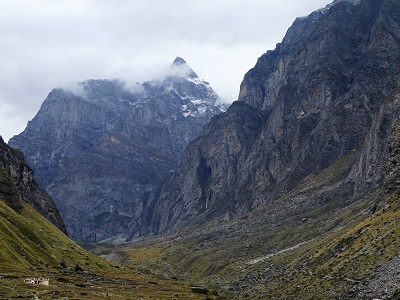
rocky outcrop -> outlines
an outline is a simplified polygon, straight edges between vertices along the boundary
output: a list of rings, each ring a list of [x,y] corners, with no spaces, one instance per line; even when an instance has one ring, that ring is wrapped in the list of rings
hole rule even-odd
[[[102,80],[89,80],[67,89],[55,89],[50,93],[35,117],[27,126],[24,132],[10,140],[10,144],[23,152],[41,183],[56,202],[66,223],[70,235],[74,240],[89,241],[98,241],[121,235],[120,240],[124,240],[126,231],[142,214],[150,191],[179,164],[183,150],[189,142],[199,134],[203,125],[207,123],[211,117],[224,111],[225,107],[219,103],[219,98],[206,81],[201,80],[182,58],[177,57],[163,80],[146,82],[142,84],[128,85],[120,81]]]
[[[155,201],[156,213],[150,226],[152,231],[156,233],[169,231],[183,224],[205,222],[228,213],[238,216],[242,216],[258,207],[305,209],[331,201],[347,203],[370,191],[382,186],[385,173],[387,154],[386,148],[393,124],[399,113],[400,105],[400,3],[390,0],[364,0],[360,1],[336,1],[327,7],[295,21],[283,40],[273,51],[269,51],[260,57],[255,67],[246,74],[241,85],[239,100],[224,114],[214,118],[205,129],[201,137],[190,144],[186,151],[178,174],[173,183],[165,184]],[[318,176],[328,169],[331,175],[346,160],[346,171],[332,177],[330,187],[319,187],[311,182],[307,185],[308,189],[315,187],[312,194],[302,197],[296,196],[305,179]],[[180,190],[171,192],[177,185]]]
[[[0,136],[0,199],[17,212],[22,211],[22,202],[24,201],[30,205],[66,234],[66,228],[58,210],[54,202],[41,186],[37,182],[34,177],[31,169],[25,161],[23,154],[19,151],[8,146]]]
[[[389,140],[388,145],[388,153],[387,172],[385,180],[385,193],[388,195],[395,193],[400,195],[400,119],[397,119],[393,127],[392,133]]]

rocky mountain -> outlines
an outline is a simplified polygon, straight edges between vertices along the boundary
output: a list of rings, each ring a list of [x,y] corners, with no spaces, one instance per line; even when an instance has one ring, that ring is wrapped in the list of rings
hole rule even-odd
[[[400,291],[399,257],[400,237],[399,219],[400,201],[399,177],[400,173],[400,119],[396,119],[387,146],[387,165],[383,187],[379,188],[352,202],[345,206],[337,200],[309,208],[299,214],[291,209],[283,210],[279,207],[273,211],[271,206],[261,207],[250,212],[245,218],[217,219],[193,230],[182,230],[170,235],[162,235],[154,239],[135,240],[131,245],[122,248],[115,246],[113,256],[126,257],[128,253],[135,253],[124,262],[133,267],[147,268],[158,274],[165,274],[183,280],[200,282],[211,287],[227,299],[388,299],[399,299]],[[330,189],[332,185],[332,179],[346,174],[348,159],[344,159],[339,164],[305,180],[291,194],[304,195],[308,186]],[[157,255],[147,256],[149,252]]]
[[[41,186],[37,182],[34,177],[31,169],[25,161],[23,154],[19,151],[8,146],[0,136],[0,199],[17,213],[21,212],[23,209],[23,203],[27,203],[41,214],[63,232],[66,233],[66,229],[62,218],[55,204],[51,198]]]
[[[132,230],[132,238],[138,235],[169,233],[153,239],[137,240],[121,252],[133,251],[139,259],[132,255],[126,262],[132,266],[148,267],[179,279],[207,284],[229,299],[399,299],[400,237],[399,221],[400,201],[400,123],[399,119],[400,81],[400,2],[390,0],[367,0],[351,1],[341,0],[295,21],[280,45],[260,57],[255,67],[246,74],[241,86],[240,97],[225,113],[215,117],[205,126],[201,136],[188,145],[178,172],[151,195],[148,209],[156,213]],[[146,258],[143,253],[158,253],[158,260]]]
[[[239,100],[232,105],[226,113],[214,117],[204,129],[200,137],[191,143],[185,151],[182,163],[177,174],[152,195],[148,211],[155,211],[151,220],[145,218],[142,225],[132,229],[132,236],[139,235],[144,228],[151,233],[169,232],[186,225],[197,226],[219,217],[231,218],[246,217],[248,213],[261,208],[266,208],[265,212],[303,213],[328,204],[344,207],[360,199],[383,185],[387,156],[387,144],[394,121],[399,114],[400,102],[400,3],[392,0],[363,0],[359,1],[335,1],[323,9],[313,12],[309,16],[296,19],[281,43],[260,57],[255,67],[246,74],[241,85]]]
[[[73,239],[83,241],[99,241],[121,235],[120,240],[124,240],[127,229],[135,224],[137,217],[142,215],[150,191],[179,164],[183,150],[190,141],[197,137],[202,127],[215,115],[227,110],[208,83],[200,79],[182,58],[177,57],[163,79],[150,81],[141,84],[129,85],[117,80],[88,80],[71,87],[51,91],[34,119],[29,122],[23,133],[10,139],[10,145],[21,150],[34,170],[39,181],[56,202],[65,221],[69,234]]]
[[[384,187],[385,187],[385,193],[388,195],[395,193],[400,195],[400,119],[397,119],[393,127],[392,133],[389,140],[388,145],[388,161],[386,170],[387,170]]]
[[[160,185],[150,183],[137,209],[128,217],[121,208],[107,212],[105,220],[126,216],[126,224],[111,221],[106,225],[122,224],[121,229],[129,239],[154,234],[171,233],[122,245],[91,245],[87,246],[112,260],[122,262],[130,268],[209,286],[215,295],[221,295],[229,299],[398,299],[400,294],[399,275],[400,229],[398,225],[400,206],[399,176],[400,172],[400,67],[400,3],[393,0],[336,0],[325,8],[296,20],[276,49],[265,53],[244,77],[239,98],[226,112],[212,117],[199,136],[187,145],[178,170],[171,172],[176,164],[164,162],[168,166],[160,177],[168,177]],[[74,136],[67,146],[51,153],[58,159],[69,153],[82,153],[83,161],[78,154],[64,163],[73,164],[75,159],[81,168],[90,168],[90,176],[97,178],[120,162],[128,165],[134,156],[117,155],[111,165],[102,160],[113,156],[119,147],[107,152],[101,152],[115,143],[96,143]],[[58,114],[76,115],[83,103],[96,103],[110,98],[85,96],[90,83],[81,84],[85,93],[76,99],[79,105],[68,106]],[[112,127],[115,140],[120,142],[128,126],[123,121],[119,131],[107,123],[98,122],[98,129]],[[167,79],[161,83],[147,83],[136,87],[134,95],[153,86],[164,86]],[[65,129],[73,123],[73,117],[64,129],[51,137],[76,134]],[[197,76],[186,67],[185,80],[192,82]],[[53,144],[36,145],[36,156]],[[87,162],[93,153],[100,166],[107,165],[106,169]],[[96,115],[100,121],[104,111],[98,108]],[[180,106],[183,117],[188,112],[185,106]],[[87,117],[76,122],[90,124]],[[174,67],[186,65],[178,59]],[[90,278],[87,287],[99,280]],[[100,85],[106,82],[93,81],[92,85]],[[75,180],[85,183],[82,175]],[[127,89],[114,88],[122,94]],[[125,178],[135,176],[127,172]],[[80,148],[69,146],[79,143]]]
[[[0,138],[0,294],[0,299],[109,299],[111,295],[121,299],[139,299],[149,297],[160,299],[176,299],[177,295],[184,299],[221,299],[204,288],[194,288],[175,281],[158,278],[109,262],[86,251],[67,237],[65,227],[54,203],[48,195],[33,178],[32,171],[26,163],[21,152],[10,147]],[[31,284],[24,283],[26,278],[47,278],[49,285]]]

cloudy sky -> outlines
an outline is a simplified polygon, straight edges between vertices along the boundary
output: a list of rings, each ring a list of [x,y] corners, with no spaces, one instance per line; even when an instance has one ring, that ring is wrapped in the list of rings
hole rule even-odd
[[[333,0],[203,0],[195,1],[177,0],[0,0],[0,133],[6,141],[14,135],[22,132],[28,121],[33,118],[51,89],[87,79],[116,78],[134,82],[142,82],[153,78],[158,71],[171,64],[177,55],[184,58],[196,73],[208,82],[225,101],[231,102],[237,98],[240,83],[245,73],[255,64],[258,57],[281,41],[286,31],[297,16],[304,16],[319,8],[325,6]]]

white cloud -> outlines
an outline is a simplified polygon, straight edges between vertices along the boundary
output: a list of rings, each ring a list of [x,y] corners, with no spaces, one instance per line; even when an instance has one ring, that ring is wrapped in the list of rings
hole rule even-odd
[[[236,99],[243,76],[256,62],[257,58],[280,41],[296,16],[302,16],[328,4],[331,0],[217,0],[190,1],[180,0],[66,0],[62,1],[46,0],[0,0],[0,133],[6,141],[13,135],[21,132],[28,120],[32,119],[49,92],[53,88],[88,79],[122,78],[134,87],[135,83],[151,79],[170,65],[176,56],[183,57],[196,73],[210,84],[223,99],[230,101]]]
[[[86,99],[87,98],[87,94],[86,93],[82,82],[67,82],[69,83],[65,83],[65,84],[54,88],[59,88],[76,96],[79,97]]]

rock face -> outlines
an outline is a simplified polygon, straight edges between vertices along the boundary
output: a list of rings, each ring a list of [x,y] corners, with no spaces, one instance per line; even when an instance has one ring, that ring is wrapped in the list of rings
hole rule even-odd
[[[260,206],[275,209],[305,209],[331,201],[347,203],[382,185],[385,172],[387,153],[386,147],[392,126],[399,113],[400,95],[400,2],[391,0],[364,0],[360,1],[336,1],[327,7],[295,21],[280,45],[260,57],[255,67],[246,74],[241,85],[239,101],[233,104],[226,113],[213,118],[205,128],[201,136],[189,145],[185,152],[183,162],[177,175],[160,189],[151,202],[156,212],[148,226],[151,233],[169,232],[183,224],[205,222],[225,214],[243,216]],[[339,177],[332,178],[328,196],[325,188],[317,190],[317,183],[311,184],[305,188],[315,188],[312,194],[301,199],[292,193],[299,190],[304,180],[327,170],[332,174],[344,160],[347,168]]]
[[[399,283],[400,275],[398,271],[400,267],[400,255],[396,255],[378,266],[373,277],[367,284],[363,284],[358,287],[358,297],[362,299],[372,298],[374,296],[373,298],[390,299],[397,299],[399,296],[400,285]],[[383,197],[379,198],[373,211],[383,210],[382,211],[388,211],[391,206],[399,202],[400,188],[400,118],[395,121],[393,126],[391,136],[389,137],[388,148],[388,154],[387,169],[384,184],[384,190]],[[381,232],[385,232],[388,236],[390,233],[386,226],[389,222],[385,219],[385,226],[381,230]]]
[[[55,89],[48,96],[38,113],[21,134],[11,139],[10,144],[23,152],[41,183],[56,202],[66,223],[69,234],[73,239],[83,241],[98,241],[121,235],[122,241],[128,227],[136,223],[137,216],[141,216],[149,193],[171,170],[179,164],[183,150],[189,142],[195,138],[211,117],[226,110],[224,106],[218,103],[219,98],[209,85],[198,77],[182,58],[178,57],[171,66],[167,76],[159,81],[151,81],[129,87],[120,81],[100,80],[89,80],[69,89]]]
[[[392,133],[389,140],[388,147],[388,153],[387,172],[385,180],[385,193],[389,195],[393,193],[400,194],[400,119],[397,119],[393,127]]]
[[[66,228],[59,212],[54,202],[41,186],[37,182],[34,177],[31,169],[25,161],[23,154],[19,151],[8,146],[0,136],[0,199],[17,212],[20,212],[22,208],[22,201],[28,203],[57,227],[65,233],[66,233]]]

